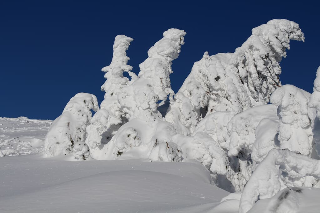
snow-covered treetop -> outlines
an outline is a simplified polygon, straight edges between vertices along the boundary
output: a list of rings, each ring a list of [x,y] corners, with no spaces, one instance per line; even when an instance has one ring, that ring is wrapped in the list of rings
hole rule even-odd
[[[187,33],[182,30],[176,29],[175,28],[171,28],[163,33],[163,38],[157,42],[156,42],[154,46],[149,49],[148,54],[149,58],[163,57],[167,58],[167,60],[171,61],[177,58],[178,58],[180,51],[181,45],[185,44],[184,43],[184,37]]]
[[[105,76],[104,77],[109,80],[107,81],[102,85],[101,89],[107,93],[111,93],[116,92],[113,90],[117,90],[121,85],[125,85],[129,80],[129,79],[123,76],[123,72],[128,72],[130,76],[135,76],[135,74],[129,71],[133,70],[131,65],[126,65],[130,58],[126,56],[126,52],[129,46],[131,41],[133,41],[133,39],[124,35],[118,35],[115,39],[113,47],[113,56],[112,61],[110,65],[102,68],[102,71],[106,72]],[[118,88],[114,88],[116,84]]]
[[[283,19],[274,19],[267,23],[253,29],[252,34],[248,39],[241,47],[236,49],[231,62],[239,76],[242,83],[246,86],[250,96],[258,103],[267,103],[272,93],[277,87],[282,86],[279,77],[281,73],[281,68],[279,64],[283,57],[286,57],[286,49],[290,49],[290,40],[304,41],[304,35],[297,23]]]
[[[163,38],[157,42],[149,49],[148,54],[148,58],[144,62],[139,65],[141,71],[139,73],[139,77],[143,79],[147,79],[154,89],[154,93],[158,96],[159,100],[165,101],[168,95],[174,94],[171,88],[170,75],[173,72],[171,68],[172,61],[178,57],[181,50],[181,45],[185,44],[184,43],[184,36],[187,34],[182,30],[172,28],[168,30],[163,33]]]
[[[127,63],[130,58],[126,56],[126,52],[130,44],[133,40],[133,39],[124,35],[117,35],[114,42],[113,49],[113,56],[112,61],[110,65],[102,68],[102,71],[107,72],[111,72],[114,74],[118,74],[122,77],[121,75],[123,71],[131,71],[133,66],[127,65]]]
[[[76,113],[85,110],[85,112],[81,112],[87,114],[90,118],[92,115],[92,114],[90,110],[97,111],[99,110],[98,102],[96,96],[86,93],[79,93],[72,97],[65,107],[63,111],[64,112],[71,111],[69,112]]]

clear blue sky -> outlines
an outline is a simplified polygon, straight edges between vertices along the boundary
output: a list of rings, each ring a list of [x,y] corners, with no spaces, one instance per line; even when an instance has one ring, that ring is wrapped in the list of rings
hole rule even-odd
[[[33,1],[8,1],[0,1],[0,69],[1,73],[0,82],[0,117],[7,117],[26,116],[30,118],[47,119],[54,119],[60,115],[65,105],[73,95],[79,92],[88,92],[96,95],[101,103],[104,93],[99,89],[105,80],[101,68],[110,64],[112,57],[112,47],[115,35],[124,34],[133,38],[128,54],[134,73],[139,71],[138,65],[146,59],[148,49],[158,40],[162,38],[162,33],[169,28],[178,28],[186,31],[185,43],[179,58],[173,62],[172,87],[177,91],[190,71],[194,62],[200,60],[206,50],[211,55],[222,52],[232,52],[244,42],[251,34],[251,29],[265,23],[269,20],[279,18],[289,19],[298,23],[305,34],[306,39],[305,43],[293,41],[287,58],[281,62],[283,71],[281,78],[283,84],[292,84],[311,92],[317,68],[320,64],[320,17],[318,1],[255,1],[251,0],[225,1],[193,1],[189,4],[184,1]]]

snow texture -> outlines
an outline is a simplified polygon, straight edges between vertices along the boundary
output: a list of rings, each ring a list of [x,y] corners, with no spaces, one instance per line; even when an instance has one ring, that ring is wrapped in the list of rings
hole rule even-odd
[[[139,160],[107,161],[63,161],[54,158],[44,159],[36,155],[2,158],[0,162],[0,209],[1,213],[14,212],[18,213],[53,212],[115,212],[128,213],[137,212],[160,213],[193,213],[197,212],[201,213],[210,212],[228,193],[210,184],[210,174],[200,163],[194,162],[183,163],[147,162]]]
[[[42,153],[44,145],[44,139],[52,122],[53,121],[47,120],[41,120],[29,119],[25,117],[13,118],[6,118],[0,117],[0,157],[11,156],[26,155],[38,153]]]

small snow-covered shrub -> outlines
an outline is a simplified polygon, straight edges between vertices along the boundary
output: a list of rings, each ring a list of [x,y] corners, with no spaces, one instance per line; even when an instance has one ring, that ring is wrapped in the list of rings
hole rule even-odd
[[[62,114],[53,122],[51,127],[45,139],[45,143],[44,154],[46,157],[50,157],[62,155],[67,155],[74,154],[74,159],[87,159],[89,156],[89,149],[85,143],[86,135],[86,127],[89,123],[92,116],[91,110],[98,111],[98,105],[96,97],[94,95],[86,93],[79,93],[72,97],[64,109]]]

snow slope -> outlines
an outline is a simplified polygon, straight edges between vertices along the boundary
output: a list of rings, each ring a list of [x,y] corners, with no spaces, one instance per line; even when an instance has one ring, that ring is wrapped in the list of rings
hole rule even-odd
[[[21,212],[25,213],[48,212],[128,212],[167,212],[171,213],[184,212],[209,212],[220,203],[221,199],[230,193],[210,184],[211,178],[209,172],[200,163],[194,162],[171,163],[161,162],[148,162],[140,160],[96,161],[65,161],[60,158],[44,158],[39,154],[35,154],[43,151],[43,140],[52,121],[31,120],[24,117],[19,118],[0,118],[1,126],[1,153],[7,153],[12,149],[11,153],[0,158],[0,212]]]
[[[200,163],[190,162],[181,163],[145,162],[138,160],[108,161],[62,161],[58,159],[40,159],[38,155],[28,155],[30,156],[8,157],[2,158],[0,162],[0,212],[115,212],[127,213],[138,212],[208,212],[220,202],[228,193],[210,184],[210,174]]]

